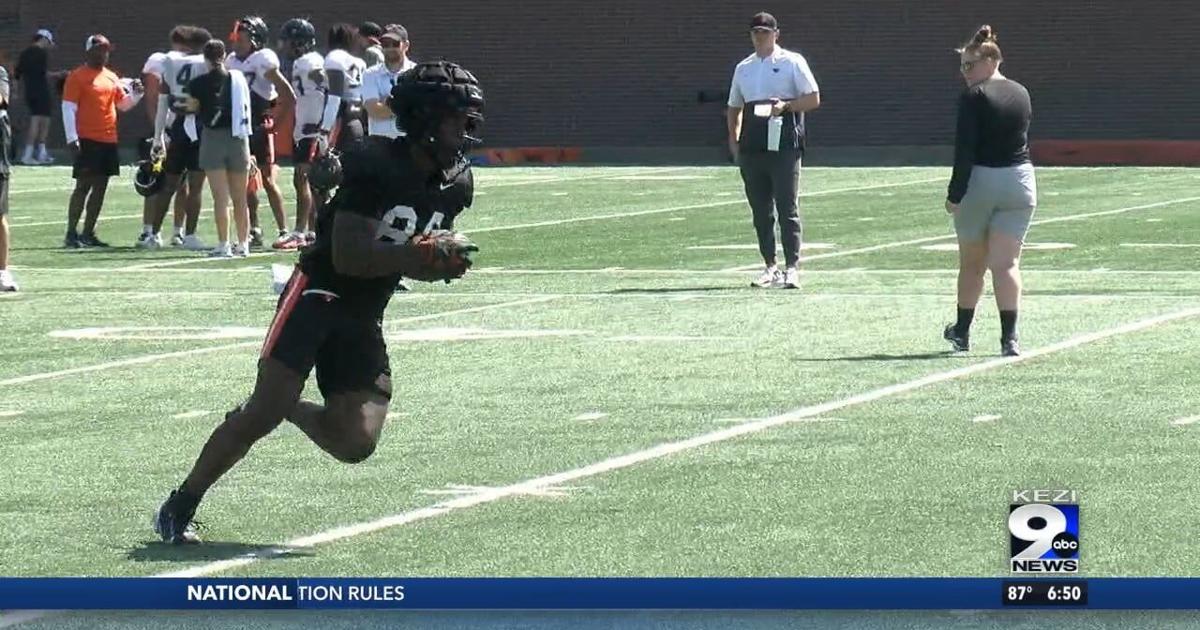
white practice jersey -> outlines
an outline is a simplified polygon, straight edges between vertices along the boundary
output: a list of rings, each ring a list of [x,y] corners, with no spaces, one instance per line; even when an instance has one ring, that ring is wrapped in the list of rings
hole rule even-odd
[[[320,124],[327,100],[325,87],[314,81],[311,75],[314,70],[322,70],[324,66],[324,58],[316,51],[305,54],[294,61],[291,73],[291,82],[296,94],[295,119],[293,135],[296,140],[307,137],[314,137],[318,134],[302,132],[306,124]]]
[[[327,74],[332,72],[339,71],[345,75],[345,93],[337,95],[355,100],[360,100],[366,64],[363,60],[342,49],[337,49],[328,53],[324,60],[324,66]]]
[[[236,69],[242,71],[252,92],[259,97],[269,102],[277,99],[278,92],[274,85],[265,75],[272,70],[278,70],[280,66],[280,61],[276,53],[268,48],[263,48],[252,53],[244,60],[238,58],[233,52],[227,56],[226,64],[229,69]]]
[[[142,69],[142,75],[152,75],[157,76],[161,81],[163,73],[163,69],[167,54],[163,52],[157,52],[150,55]]]

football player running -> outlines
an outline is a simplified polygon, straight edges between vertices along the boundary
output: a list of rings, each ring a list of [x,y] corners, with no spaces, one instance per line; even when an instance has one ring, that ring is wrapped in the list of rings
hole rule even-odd
[[[340,159],[340,187],[320,215],[315,245],[305,250],[282,295],[259,357],[257,381],[249,399],[229,413],[209,438],[188,476],[158,509],[154,528],[163,541],[179,544],[199,542],[192,519],[203,496],[249,449],[286,419],[296,425],[319,447],[344,463],[362,462],[375,451],[392,393],[391,375],[381,318],[400,276],[426,281],[449,280],[463,276],[471,265],[470,254],[478,250],[469,240],[451,230],[457,215],[472,203],[473,181],[466,151],[477,140],[471,136],[482,118],[483,94],[475,77],[454,63],[439,61],[420,64],[400,76],[390,102],[408,135],[398,139],[372,137],[352,147]],[[314,367],[325,405],[299,400],[307,378]]]
[[[275,109],[281,96],[286,105],[295,103],[295,92],[280,71],[280,61],[276,53],[266,46],[270,36],[270,31],[265,21],[260,16],[246,16],[238,19],[230,36],[233,49],[226,61],[227,68],[243,71],[250,88],[252,129],[250,148],[261,177],[261,181],[276,222],[280,238],[287,236],[284,203],[277,181],[278,171],[275,160]],[[262,232],[255,219],[252,232],[252,245],[262,246]],[[249,193],[254,196],[253,203],[248,199],[253,219],[257,218],[257,194]]]

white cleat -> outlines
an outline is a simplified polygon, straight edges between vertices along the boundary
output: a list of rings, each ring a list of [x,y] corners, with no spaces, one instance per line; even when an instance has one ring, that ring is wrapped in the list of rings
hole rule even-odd
[[[154,234],[144,233],[139,238],[135,245],[139,249],[158,249],[162,247],[163,243],[160,235]]]
[[[17,292],[19,287],[12,274],[9,270],[0,270],[0,292]]]
[[[800,287],[799,271],[797,267],[789,267],[785,270],[782,287],[786,289],[799,289]]]
[[[210,251],[208,255],[211,258],[222,258],[226,259],[233,258],[234,254],[231,248],[228,244],[223,245],[219,245]]]
[[[751,286],[759,288],[770,288],[781,285],[783,279],[783,275],[776,266],[772,266],[766,268],[755,280],[751,282]]]
[[[177,233],[172,236],[170,243],[171,247],[183,247],[185,243],[184,237],[180,234]]]
[[[182,247],[187,250],[192,251],[205,251],[209,249],[196,234],[192,234],[185,236],[182,240]]]

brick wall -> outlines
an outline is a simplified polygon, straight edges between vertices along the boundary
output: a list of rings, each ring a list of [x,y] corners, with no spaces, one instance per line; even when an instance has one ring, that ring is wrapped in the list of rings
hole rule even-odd
[[[265,13],[273,29],[296,13],[308,13],[322,32],[334,19],[398,21],[409,27],[416,59],[444,56],[462,63],[482,78],[488,99],[486,138],[490,146],[557,145],[656,147],[711,146],[721,143],[721,105],[697,103],[699,90],[725,91],[733,64],[750,52],[746,23],[755,10],[770,10],[780,19],[783,44],[806,54],[822,88],[823,108],[809,119],[814,145],[936,145],[950,143],[954,100],[960,86],[952,47],[985,21],[997,28],[1007,59],[1005,72],[1029,86],[1035,101],[1035,135],[1042,138],[1200,139],[1200,119],[1193,100],[1200,94],[1200,75],[1191,59],[1200,21],[1200,10],[1189,0],[1009,0],[998,4],[958,0],[660,1],[634,0],[413,0],[403,3],[363,0],[315,3],[301,11],[296,0],[258,0],[248,4]],[[64,66],[79,61],[83,40],[91,29],[106,33],[115,42],[114,64],[125,73],[136,72],[149,52],[163,48],[170,26],[184,21],[204,25],[222,37],[247,5],[245,0],[161,1],[0,0],[0,46],[13,59],[38,25],[52,26],[61,41],[52,62]],[[145,115],[128,116],[121,125],[130,137],[147,129]]]

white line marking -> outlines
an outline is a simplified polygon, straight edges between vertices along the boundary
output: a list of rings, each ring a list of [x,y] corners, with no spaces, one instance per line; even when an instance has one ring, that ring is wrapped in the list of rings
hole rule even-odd
[[[601,419],[607,417],[608,413],[598,412],[587,412],[578,415],[572,419],[576,421],[592,421]]]
[[[1193,416],[1185,417],[1172,421],[1171,425],[1182,426],[1189,425],[1200,421],[1200,415]]]
[[[15,626],[47,616],[54,611],[21,610],[23,611],[4,611],[0,617],[0,628],[5,628]]]
[[[40,381],[78,374],[100,371],[120,367],[150,363],[165,359],[206,354],[250,347],[259,347],[262,341],[253,341],[200,348],[174,352],[146,355],[115,361],[51,372],[41,373],[0,380],[0,386],[8,386]],[[557,298],[551,296],[505,302],[494,304],[389,320],[389,324],[401,324],[442,318],[454,315],[471,313],[549,301]]]
[[[0,410],[0,418],[6,418],[15,417],[23,414],[25,412],[18,410]]]
[[[574,177],[531,175],[531,179],[527,179],[519,181],[501,181],[494,183],[486,181],[487,176],[481,177],[479,187],[488,189],[493,188],[548,183],[572,183],[578,181],[582,181],[598,179],[614,179],[630,175],[664,173],[686,169],[691,167],[656,167],[651,169],[641,170],[634,170],[630,173],[618,173],[606,172],[596,173]],[[476,173],[486,173],[486,169],[475,170]]]
[[[74,191],[74,186],[58,187],[28,189],[14,190],[10,191],[10,195],[61,191]],[[57,223],[65,225],[65,220]]]
[[[1022,251],[1039,251],[1054,250],[1071,249],[1077,246],[1071,243],[1045,242],[1039,243],[1025,243],[1022,247]],[[922,246],[920,249],[928,251],[958,251],[958,243],[941,243],[938,244]]]
[[[712,208],[737,204],[746,204],[745,200],[741,198],[721,201],[628,212],[578,217],[504,226],[483,227],[475,229],[464,228],[464,232],[472,234],[533,228],[592,221],[633,217],[668,213],[687,210]],[[927,178],[902,182],[826,190],[808,193],[801,193],[799,197],[812,197],[880,188],[905,186],[945,180],[943,178]]]
[[[138,264],[128,266],[118,267],[113,271],[139,271],[158,268],[164,268],[208,262],[235,261],[245,258],[255,258],[279,255],[282,254],[292,254],[295,252],[280,252],[273,251],[269,252],[257,252],[248,254],[248,256],[241,258],[237,257],[231,258],[216,258],[205,255],[161,262]]]
[[[46,221],[30,223],[16,223],[10,224],[10,228],[40,227],[43,226],[59,226],[66,227],[66,219],[61,219],[56,221]],[[101,216],[96,220],[103,221],[125,220],[137,218],[138,219],[142,218],[142,214],[132,214],[128,215],[115,215]]]
[[[1031,226],[1087,219],[1102,216],[1106,216],[1134,211],[1161,207],[1200,200],[1200,197],[1189,197],[1148,204],[1116,209],[1056,217],[1032,221]],[[938,236],[926,237],[876,245],[861,248],[802,257],[801,262],[852,255],[911,245],[915,245],[957,238],[953,233]],[[729,268],[725,271],[752,271],[761,268],[761,263]]]
[[[758,244],[728,244],[726,245],[700,245],[687,247],[688,250],[747,250],[758,251]],[[806,243],[801,244],[802,251],[808,249],[835,249],[837,245],[829,243]],[[776,245],[776,251],[782,251],[782,245]]]
[[[171,417],[174,419],[188,419],[206,416],[212,414],[213,412],[205,410],[196,410],[176,414]]]
[[[1200,248],[1200,244],[1196,243],[1120,243],[1119,247],[1142,248]]]
[[[623,335],[621,336],[614,336],[606,338],[608,341],[621,342],[677,342],[700,341],[727,341],[739,339],[737,337],[725,336],[693,336],[671,335]]]
[[[974,417],[971,421],[975,423],[983,423],[992,422],[1001,419],[1002,416],[998,415],[982,415]]]
[[[484,491],[371,521],[342,526],[312,535],[294,539],[278,546],[232,558],[160,574],[155,577],[200,577],[252,564],[260,559],[284,555],[293,551],[338,541],[444,515],[448,513],[550,488],[686,451],[825,415],[839,410],[907,393],[924,387],[1031,360],[1109,338],[1200,315],[1200,308],[1193,308],[1141,320],[1097,332],[1083,334],[1057,343],[1025,351],[1021,356],[997,358],[868,391],[848,398],[800,408],[775,416],[757,419],[683,440],[663,443],[647,449],[607,459],[593,464]]]

